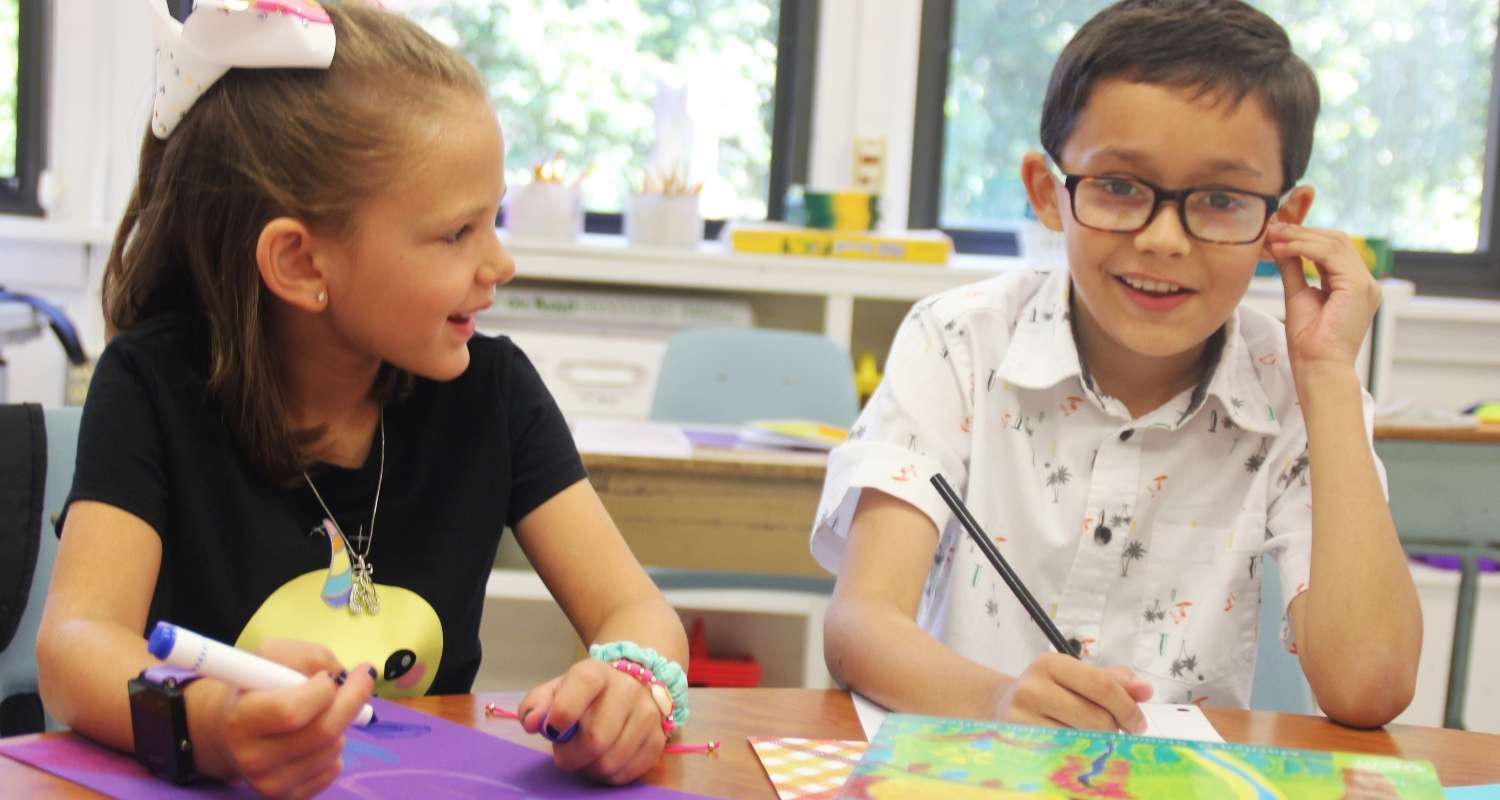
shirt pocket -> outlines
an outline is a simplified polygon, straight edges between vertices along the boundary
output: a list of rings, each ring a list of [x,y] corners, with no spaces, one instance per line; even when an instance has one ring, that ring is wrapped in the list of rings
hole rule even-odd
[[[1207,524],[1158,521],[1152,527],[1146,574],[1146,587],[1134,660],[1136,668],[1158,679],[1172,681],[1188,688],[1217,681],[1236,673],[1253,671],[1257,635],[1261,561],[1264,548],[1265,515],[1242,513],[1225,522]]]

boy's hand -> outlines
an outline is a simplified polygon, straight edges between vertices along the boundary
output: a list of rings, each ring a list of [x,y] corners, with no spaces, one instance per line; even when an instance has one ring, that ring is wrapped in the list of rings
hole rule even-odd
[[[230,692],[219,714],[221,740],[239,775],[259,794],[275,797],[311,797],[331,785],[341,771],[344,734],[370,696],[374,687],[373,667],[364,663],[353,669],[341,687],[332,676],[343,671],[331,652],[321,646],[275,639],[261,647],[258,654],[311,676],[305,684],[284,689]]]
[[[521,701],[518,712],[523,729],[533,734],[548,726],[559,735],[578,722],[579,729],[568,741],[554,743],[554,763],[564,771],[580,771],[597,781],[617,785],[634,781],[657,763],[667,743],[662,728],[662,716],[648,689],[634,678],[592,657],[575,663],[564,674],[532,689]]]
[[[1287,342],[1295,373],[1314,366],[1329,365],[1352,367],[1381,299],[1381,287],[1371,274],[1348,236],[1338,231],[1305,227],[1272,221],[1268,227],[1266,241],[1280,271],[1285,293]],[[1304,276],[1301,260],[1303,256],[1313,262],[1320,276],[1320,288],[1311,287]]]
[[[1134,676],[1133,671],[1123,667],[1100,668],[1059,653],[1048,653],[1039,657],[1019,676],[1006,687],[999,698],[997,714],[1002,721],[1024,724],[1141,733],[1146,729],[1146,720],[1137,703],[1150,699],[1153,690],[1149,682]]]

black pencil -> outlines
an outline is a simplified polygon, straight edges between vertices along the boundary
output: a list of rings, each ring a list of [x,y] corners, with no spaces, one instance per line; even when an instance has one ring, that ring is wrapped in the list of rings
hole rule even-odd
[[[941,474],[934,474],[931,479],[932,484],[1011,590],[1057,651],[1076,658],[1078,654],[1027,589],[990,539],[982,530],[963,502]]]

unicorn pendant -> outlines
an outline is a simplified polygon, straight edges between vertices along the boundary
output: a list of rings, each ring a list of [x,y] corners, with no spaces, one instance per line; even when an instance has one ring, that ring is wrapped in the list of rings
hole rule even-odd
[[[374,614],[379,613],[380,605],[373,581],[373,567],[362,557],[356,554],[352,558],[345,537],[335,522],[330,519],[325,519],[321,528],[330,542],[330,564],[320,594],[322,601],[331,608],[347,608],[351,614]]]

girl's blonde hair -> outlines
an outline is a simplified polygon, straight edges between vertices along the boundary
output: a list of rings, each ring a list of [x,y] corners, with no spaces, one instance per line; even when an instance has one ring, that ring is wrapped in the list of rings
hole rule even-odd
[[[336,54],[328,70],[232,69],[200,98],[168,139],[160,141],[147,129],[141,151],[138,180],[113,243],[103,279],[103,309],[111,335],[168,313],[196,319],[210,340],[209,386],[222,405],[227,423],[249,459],[268,478],[279,483],[295,477],[306,465],[301,446],[321,432],[292,430],[266,328],[273,296],[260,279],[254,251],[265,224],[278,217],[295,217],[317,232],[345,238],[353,233],[355,211],[415,155],[411,146],[422,118],[436,116],[455,95],[485,98],[485,87],[472,65],[407,19],[356,0],[324,0],[337,35]],[[372,392],[383,402],[411,379],[386,365]]]

